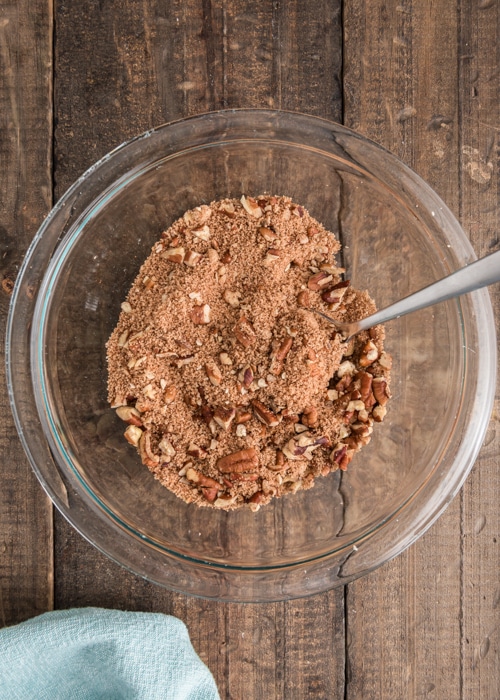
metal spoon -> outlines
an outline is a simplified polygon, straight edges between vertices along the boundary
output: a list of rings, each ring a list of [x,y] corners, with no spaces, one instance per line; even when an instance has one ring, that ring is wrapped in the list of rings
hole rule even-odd
[[[346,342],[360,331],[369,329],[376,325],[438,303],[470,292],[500,281],[500,250],[458,270],[436,282],[392,304],[361,320],[349,323],[336,321],[320,311],[311,309],[331,323],[344,337]]]

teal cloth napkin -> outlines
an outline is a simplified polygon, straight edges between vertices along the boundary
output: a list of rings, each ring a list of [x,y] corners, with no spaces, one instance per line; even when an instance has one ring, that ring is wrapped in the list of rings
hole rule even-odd
[[[94,608],[84,608],[46,613],[18,625],[0,630],[0,700],[219,700],[219,695],[211,673],[193,649],[184,623],[174,617],[162,614],[127,612]]]

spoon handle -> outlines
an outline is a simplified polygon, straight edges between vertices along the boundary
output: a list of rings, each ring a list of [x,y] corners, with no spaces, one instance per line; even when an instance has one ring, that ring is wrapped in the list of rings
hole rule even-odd
[[[434,283],[373,314],[368,317],[350,325],[356,326],[355,332],[368,329],[376,325],[438,303],[464,294],[500,281],[500,250],[472,263],[456,271]]]

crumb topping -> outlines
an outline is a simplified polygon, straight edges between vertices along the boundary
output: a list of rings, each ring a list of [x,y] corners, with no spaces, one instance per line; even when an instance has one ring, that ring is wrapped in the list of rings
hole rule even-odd
[[[341,247],[335,237],[289,197],[266,196],[225,199],[187,211],[155,243],[121,307],[120,319],[107,344],[109,402],[126,423],[125,438],[138,449],[141,459],[160,482],[188,503],[227,509],[248,506],[255,510],[275,497],[313,487],[316,478],[347,467],[354,453],[369,442],[374,423],[384,419],[389,392],[391,358],[383,349],[384,333],[381,325],[360,334],[347,345],[328,323],[309,310],[315,308],[345,322],[371,314],[376,308],[367,292],[352,289],[334,258]]]

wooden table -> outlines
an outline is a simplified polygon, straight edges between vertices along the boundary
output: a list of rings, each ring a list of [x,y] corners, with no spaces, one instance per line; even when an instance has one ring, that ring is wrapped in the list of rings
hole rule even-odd
[[[53,203],[91,163],[127,138],[163,122],[222,107],[271,107],[302,111],[341,121],[382,143],[409,164],[433,186],[460,219],[479,256],[495,250],[500,245],[500,3],[495,0],[414,2],[407,0],[320,0],[125,0],[0,0],[0,160],[1,166],[0,311],[6,317],[11,289],[27,246]],[[218,604],[171,593],[126,572],[93,549],[53,509],[30,470],[15,431],[4,388],[0,399],[0,624],[9,625],[51,609],[90,605],[170,613],[186,621],[194,646],[215,676],[222,698],[269,700],[274,698],[495,699],[500,698],[500,507],[500,427],[497,403],[480,457],[460,494],[429,532],[405,553],[362,580],[312,598],[283,603],[258,605]],[[490,288],[498,320],[500,309],[500,288]]]

